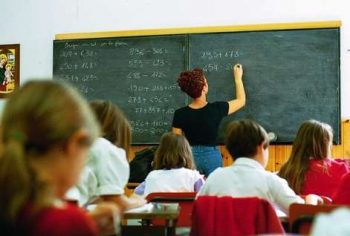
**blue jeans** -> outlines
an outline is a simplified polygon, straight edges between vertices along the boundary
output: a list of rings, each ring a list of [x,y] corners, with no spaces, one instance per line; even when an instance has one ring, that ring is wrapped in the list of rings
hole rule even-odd
[[[214,171],[217,167],[222,167],[222,157],[218,147],[214,146],[202,146],[198,145],[196,146],[192,146],[192,150],[195,164],[197,169],[200,173],[205,175],[205,177],[208,177],[210,173]]]

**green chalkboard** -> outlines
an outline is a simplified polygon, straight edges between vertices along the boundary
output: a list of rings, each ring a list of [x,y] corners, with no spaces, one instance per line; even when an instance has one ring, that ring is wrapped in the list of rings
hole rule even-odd
[[[175,79],[178,73],[186,68],[186,63],[184,59],[186,55],[186,37],[181,35],[174,36],[140,37],[79,40],[54,41],[54,59],[53,72],[54,76],[69,82],[79,89],[89,100],[98,99],[107,99],[118,105],[125,113],[130,122],[133,129],[133,144],[158,143],[161,135],[170,129],[173,114],[175,109],[186,104],[187,97],[178,89]]]
[[[245,107],[235,114],[224,119],[219,132],[221,141],[223,139],[225,127],[229,121],[241,118],[251,118],[257,121],[270,132],[276,133],[278,143],[288,143],[292,142],[301,123],[308,119],[316,119],[330,124],[334,130],[334,141],[339,144],[340,110],[340,68],[339,29],[309,29],[307,30],[295,30],[227,33],[215,34],[199,34],[190,36],[190,66],[204,68],[209,84],[208,100],[227,100],[233,97],[234,91],[234,85],[232,81],[232,64],[241,63],[244,67],[244,81],[247,97],[247,102]]]
[[[133,144],[158,143],[161,135],[170,130],[174,110],[187,104],[188,98],[177,88],[176,79],[181,71],[198,67],[205,69],[209,87],[208,100],[212,102],[220,100],[226,101],[235,97],[235,90],[232,78],[232,65],[239,62],[244,66],[244,80],[247,96],[246,106],[238,112],[224,119],[220,127],[218,143],[222,143],[226,125],[231,120],[243,118],[251,118],[259,122],[269,131],[276,133],[278,137],[276,143],[291,143],[301,122],[308,119],[316,119],[330,124],[334,130],[334,143],[340,143],[340,67],[339,28],[328,28],[324,29],[312,29],[211,33],[155,36],[145,36],[68,40],[54,40],[53,73],[55,77],[68,81],[78,88],[89,99],[108,99],[120,106],[126,114],[133,128]]]

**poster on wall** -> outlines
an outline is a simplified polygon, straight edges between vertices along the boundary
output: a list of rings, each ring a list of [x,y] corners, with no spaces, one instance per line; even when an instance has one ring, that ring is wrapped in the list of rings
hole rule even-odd
[[[11,44],[9,45],[0,45],[0,98],[4,98],[11,94],[15,89],[19,87],[19,71],[20,49],[20,45],[18,44]]]

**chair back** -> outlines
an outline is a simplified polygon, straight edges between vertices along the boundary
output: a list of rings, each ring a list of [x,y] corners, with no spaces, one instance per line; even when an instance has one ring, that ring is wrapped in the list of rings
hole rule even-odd
[[[283,234],[284,230],[279,219],[276,214],[275,210],[267,200],[254,197],[237,198],[226,196],[221,197],[215,196],[199,196],[196,200],[193,207],[192,220],[191,236],[209,236],[232,235],[246,235],[269,234]]]
[[[197,193],[195,192],[153,192],[146,196],[146,200],[149,202],[172,203],[179,203],[180,209],[180,213],[179,217],[177,221],[177,227],[191,227],[192,224],[191,219],[192,210],[194,201]],[[153,219],[152,224],[157,225],[162,225],[165,223],[161,220],[154,220]]]
[[[299,204],[295,203],[290,206],[289,211],[289,221],[290,229],[292,233],[304,234],[308,234],[310,232],[311,228],[314,218],[315,215],[322,212],[324,213],[333,211],[335,209],[340,207],[344,207],[344,205],[319,205]]]

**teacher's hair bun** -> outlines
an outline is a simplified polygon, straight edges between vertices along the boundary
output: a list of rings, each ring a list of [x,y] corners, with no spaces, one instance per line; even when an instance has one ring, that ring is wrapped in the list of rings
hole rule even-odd
[[[199,97],[201,95],[205,81],[203,70],[199,68],[196,68],[191,71],[185,71],[181,73],[177,81],[179,86],[183,92],[187,93],[190,97],[195,98]]]

